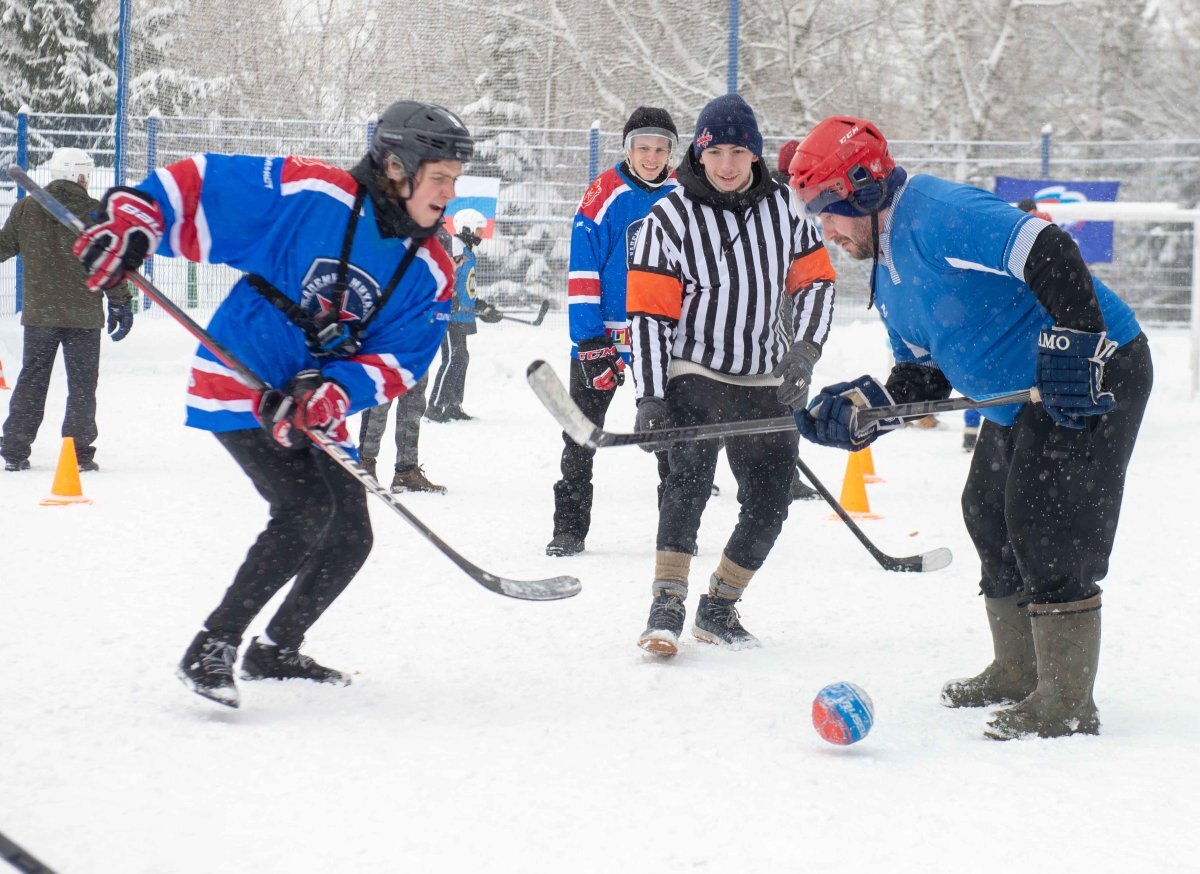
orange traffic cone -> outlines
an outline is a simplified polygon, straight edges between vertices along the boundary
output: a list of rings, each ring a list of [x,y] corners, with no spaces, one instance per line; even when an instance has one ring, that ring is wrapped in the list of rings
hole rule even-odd
[[[867,497],[859,453],[853,452],[848,455],[847,466],[839,502],[846,511],[853,517],[857,519],[877,519],[882,517],[871,513]],[[840,518],[835,515],[829,518],[836,519]]]
[[[0,360],[0,390],[7,390],[11,387],[7,383],[5,379],[2,360]]]
[[[85,498],[82,493],[77,460],[73,438],[65,437],[61,450],[51,494],[39,503],[43,506],[63,506],[72,504],[93,503],[90,499]]]
[[[877,475],[873,463],[870,447],[868,446],[852,454],[857,456],[859,460],[860,468],[862,472],[864,482],[869,483],[881,483],[886,481],[883,478]]]

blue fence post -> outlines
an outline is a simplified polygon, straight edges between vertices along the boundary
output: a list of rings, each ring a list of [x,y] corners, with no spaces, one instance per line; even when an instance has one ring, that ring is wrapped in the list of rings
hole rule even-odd
[[[116,185],[125,185],[125,156],[127,129],[126,122],[128,74],[128,47],[132,0],[120,0],[119,7],[117,65],[117,81],[114,154],[114,181]]]
[[[728,27],[727,93],[737,93],[738,89],[739,39],[740,7],[740,0],[729,0]]]
[[[158,116],[157,110],[153,110],[147,118],[147,173],[152,172],[157,165],[157,138]],[[154,261],[153,252],[145,259],[142,270],[146,277],[152,281],[154,274]],[[143,294],[141,304],[141,310],[148,310],[152,305],[152,300]]]
[[[593,123],[589,131],[589,147],[588,176],[585,184],[588,184],[599,175],[599,151],[600,121],[596,119]]]
[[[1048,123],[1042,128],[1041,135],[1041,178],[1045,180],[1050,178],[1050,163],[1051,143],[1052,125]]]
[[[28,170],[28,117],[30,113],[30,108],[24,105],[18,110],[17,121],[16,162],[23,170]],[[18,255],[15,265],[15,312],[20,313],[23,309],[23,270],[22,257]],[[16,195],[18,200],[26,196],[25,191],[18,185]]]

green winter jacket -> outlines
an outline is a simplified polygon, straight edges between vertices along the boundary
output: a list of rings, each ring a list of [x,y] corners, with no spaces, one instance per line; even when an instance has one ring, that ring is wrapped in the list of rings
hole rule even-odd
[[[26,326],[101,329],[106,322],[101,296],[86,289],[84,268],[71,252],[77,234],[62,225],[29,196],[17,201],[0,232],[0,262],[21,254],[24,271],[22,324]],[[84,217],[100,205],[83,187],[71,180],[54,180],[45,189],[77,216]],[[125,282],[107,293],[112,303],[129,304],[131,295]]]

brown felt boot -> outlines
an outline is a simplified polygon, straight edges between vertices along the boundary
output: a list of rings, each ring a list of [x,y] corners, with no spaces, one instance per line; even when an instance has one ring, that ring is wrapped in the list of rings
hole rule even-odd
[[[1100,595],[1085,600],[1063,604],[1029,605],[1037,659],[1039,680],[1036,689],[1020,703],[997,712],[989,722],[984,735],[991,739],[1005,740],[1036,736],[1044,738],[1059,737],[1075,734],[1099,735],[1100,723],[1093,695],[1101,638]]]
[[[1023,592],[1002,598],[983,598],[993,640],[994,660],[977,676],[949,681],[942,687],[941,703],[949,708],[980,707],[1021,701],[1033,691],[1037,684],[1037,665],[1030,619],[1024,608],[1018,606],[1018,601],[1025,596]]]

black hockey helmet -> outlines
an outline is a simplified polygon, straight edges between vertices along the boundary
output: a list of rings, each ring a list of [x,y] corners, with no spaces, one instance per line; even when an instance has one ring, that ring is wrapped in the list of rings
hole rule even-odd
[[[415,176],[422,161],[435,161],[444,160],[468,162],[473,154],[474,140],[462,120],[450,110],[432,103],[410,100],[400,100],[388,106],[379,117],[370,146],[370,157],[382,171],[389,156],[394,156],[400,161],[410,178]]]

